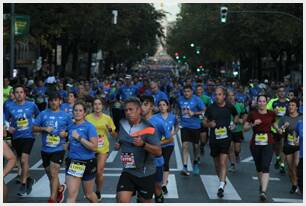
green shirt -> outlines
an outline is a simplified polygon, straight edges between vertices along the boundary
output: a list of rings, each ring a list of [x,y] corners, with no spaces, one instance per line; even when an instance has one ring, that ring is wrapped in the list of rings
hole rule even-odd
[[[9,98],[9,94],[12,88],[9,84],[6,88],[3,88],[3,102],[4,102]]]
[[[246,112],[245,106],[242,103],[236,102],[234,106],[236,109],[239,117],[240,119],[241,115],[245,114]],[[238,124],[237,124],[235,129],[232,132],[234,133],[241,132],[243,128],[243,126],[239,121]],[[233,116],[231,116],[231,121],[233,121]]]
[[[208,96],[203,94],[203,95],[200,96],[200,97],[202,101],[205,105],[206,107],[210,105],[212,102],[211,103],[211,98]]]

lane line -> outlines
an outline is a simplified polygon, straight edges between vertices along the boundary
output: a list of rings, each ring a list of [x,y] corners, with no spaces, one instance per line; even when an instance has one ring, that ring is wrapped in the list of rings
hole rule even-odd
[[[253,162],[254,161],[252,156],[249,157],[244,159],[240,162],[248,163],[249,162]]]
[[[118,153],[118,151],[112,151],[106,161],[108,163],[110,163],[114,161]]]
[[[282,198],[273,198],[271,199],[275,202],[279,202],[294,203],[303,203],[303,199],[296,199]]]
[[[280,181],[280,178],[270,177],[269,180],[272,181]],[[254,176],[251,178],[254,180],[258,180],[258,177]]]
[[[217,193],[219,186],[219,179],[217,175],[200,175],[201,179],[202,182],[210,199],[220,199],[218,196],[217,197]],[[231,183],[227,177],[226,180],[226,184],[224,192],[224,196],[225,197],[221,198],[223,200],[241,200],[241,198],[237,192],[234,187]]]

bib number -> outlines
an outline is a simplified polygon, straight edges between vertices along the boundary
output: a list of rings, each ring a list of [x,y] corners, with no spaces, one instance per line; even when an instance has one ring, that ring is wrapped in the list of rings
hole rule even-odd
[[[135,160],[134,157],[134,153],[122,153],[121,156],[121,158],[120,158],[124,168],[136,168]]]
[[[114,103],[114,108],[120,108],[121,107],[121,103],[117,101],[117,102]]]
[[[292,146],[296,146],[295,141],[295,139],[293,135],[292,134],[288,134],[287,138],[288,144]]]
[[[47,135],[47,146],[50,147],[54,147],[58,146],[60,142],[60,137],[58,136],[52,135],[48,134],[50,135]]]
[[[286,107],[278,107],[278,114],[276,115],[280,116],[284,116],[286,113]]]
[[[264,133],[265,134],[256,134],[255,137],[255,145],[268,145],[268,134]]]
[[[104,136],[100,136],[99,134],[98,143],[98,148],[102,148],[104,145]]]
[[[73,161],[71,162],[67,173],[70,175],[77,177],[83,177],[84,171],[85,173],[86,166],[85,162],[71,160]]]
[[[28,124],[28,119],[24,118],[19,119],[17,120],[17,124],[18,130],[24,130],[28,128],[29,122]]]
[[[225,139],[228,138],[227,129],[226,127],[222,127],[220,128],[216,128],[215,131],[215,135],[217,140],[221,139]]]

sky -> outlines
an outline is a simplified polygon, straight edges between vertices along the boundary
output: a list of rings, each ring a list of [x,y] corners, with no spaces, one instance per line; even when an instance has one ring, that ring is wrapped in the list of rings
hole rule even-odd
[[[167,12],[169,12],[169,14],[167,14],[167,20],[168,22],[175,21],[176,19],[176,14],[179,13],[180,9],[179,7],[179,3],[175,2],[171,2],[171,0],[170,1],[168,0],[161,0],[160,2],[156,3],[154,3],[155,8],[157,9],[161,9],[161,2],[162,2],[164,6],[164,10]]]

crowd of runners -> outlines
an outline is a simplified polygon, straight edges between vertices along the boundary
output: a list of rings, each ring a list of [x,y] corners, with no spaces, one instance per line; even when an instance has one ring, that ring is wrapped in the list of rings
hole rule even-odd
[[[168,193],[167,187],[169,172],[169,163],[176,143],[174,136],[179,134],[182,142],[182,155],[183,167],[180,174],[186,176],[192,174],[199,175],[200,165],[208,146],[215,165],[215,170],[219,180],[219,186],[216,193],[220,199],[225,195],[227,172],[235,172],[240,161],[241,143],[244,139],[244,132],[251,130],[254,132],[250,141],[249,152],[254,159],[259,185],[259,197],[262,202],[267,200],[270,166],[274,154],[275,158],[274,166],[282,174],[289,176],[291,183],[288,187],[288,193],[302,193],[303,171],[302,161],[303,155],[303,91],[302,86],[292,86],[287,79],[282,82],[250,80],[247,85],[242,85],[236,80],[222,78],[201,80],[191,76],[173,78],[169,75],[141,74],[110,75],[108,78],[84,80],[75,80],[71,78],[57,78],[50,75],[46,80],[42,78],[32,79],[23,79],[17,82],[10,82],[9,78],[4,78],[4,145],[3,152],[5,160],[4,177],[17,165],[18,169],[18,179],[20,187],[16,195],[22,197],[29,195],[35,182],[30,173],[29,166],[31,151],[37,136],[41,138],[41,156],[44,168],[50,183],[50,196],[46,203],[76,202],[81,185],[85,196],[91,203],[102,201],[104,167],[110,150],[109,138],[116,140],[115,149],[119,150],[123,169],[116,187],[116,200],[121,203],[130,202],[133,196],[137,196],[137,202],[152,202],[161,203],[165,202],[164,194]],[[60,184],[59,173],[61,165],[65,165],[65,182]],[[188,171],[187,164],[189,156],[192,160],[192,171]],[[4,183],[4,201],[7,201],[7,189]]]

